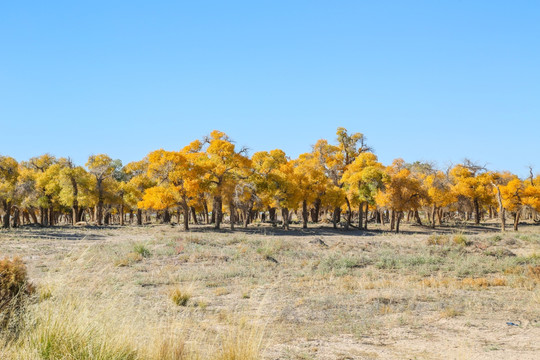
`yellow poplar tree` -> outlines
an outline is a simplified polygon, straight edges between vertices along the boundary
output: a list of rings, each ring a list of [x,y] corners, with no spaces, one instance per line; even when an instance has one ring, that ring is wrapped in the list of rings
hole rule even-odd
[[[303,228],[307,228],[308,218],[309,214],[308,209],[308,205],[311,205],[324,191],[327,185],[327,179],[325,175],[324,170],[317,158],[311,153],[304,153],[299,156],[299,158],[292,163],[294,170],[294,180],[298,189],[300,199],[302,203],[302,208]]]
[[[245,155],[246,149],[237,150],[235,146],[225,133],[215,130],[208,136],[204,139],[203,143],[206,147],[205,151],[198,154],[198,164],[203,170],[203,180],[209,184],[208,189],[213,198],[213,211],[215,219],[215,228],[219,230],[222,219],[223,199],[233,199],[232,191],[234,191],[235,185],[240,172],[250,167],[250,160]],[[228,204],[232,206],[232,201]]]
[[[388,175],[385,180],[383,189],[378,191],[376,197],[376,201],[378,205],[392,210],[392,217],[391,230],[395,226],[396,233],[399,233],[400,223],[404,211],[413,210],[417,210],[421,205],[426,196],[425,192],[420,181],[416,178],[412,176],[410,170],[404,167],[404,163],[402,159],[396,159],[391,166],[387,167],[386,171]]]
[[[442,219],[442,213],[441,215],[442,208],[446,207],[455,202],[455,197],[453,191],[452,193],[451,185],[448,178],[444,172],[440,171],[435,172],[427,175],[423,178],[423,186],[427,194],[427,201],[431,206],[431,227],[435,229],[435,218],[437,215],[439,225],[441,225]]]
[[[358,227],[367,229],[367,206],[375,204],[375,197],[378,191],[382,186],[385,174],[383,165],[378,162],[377,156],[370,152],[364,152],[359,154],[356,158],[347,168],[343,176],[343,180],[350,195],[350,203],[358,205],[359,213]],[[365,213],[366,217],[365,226],[363,222],[364,206],[366,206]]]
[[[280,181],[279,170],[282,165],[287,163],[287,158],[284,151],[276,149],[269,152],[263,151],[253,154],[252,159],[252,164],[254,171],[253,175],[253,180],[256,192],[261,202],[262,206],[268,210],[271,224],[275,227],[276,223],[276,208],[280,206],[276,196]]]
[[[14,158],[0,155],[0,200],[2,203],[4,214],[3,216],[2,227],[6,228],[10,227],[10,218],[12,205],[14,200],[17,181],[19,174],[19,164]]]

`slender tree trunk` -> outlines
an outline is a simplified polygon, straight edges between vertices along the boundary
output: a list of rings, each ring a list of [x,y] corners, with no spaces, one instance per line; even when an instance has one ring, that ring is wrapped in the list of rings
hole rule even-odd
[[[307,201],[304,199],[302,203],[302,210],[303,224],[303,228],[306,229],[308,224],[308,218],[309,214],[308,212]]]
[[[98,227],[99,226],[103,225],[103,200],[99,199],[96,208],[96,216],[95,216]]]
[[[236,212],[235,205],[233,201],[231,201],[229,202],[230,218],[230,229],[233,230],[234,230],[235,222],[235,218]]]
[[[193,221],[194,224],[197,225],[199,224],[199,220],[198,222],[196,211],[194,205],[193,207],[192,205],[191,210]]]
[[[364,202],[365,206],[364,214],[365,218],[364,225],[364,230],[368,230],[368,222],[369,208],[369,204],[368,202]]]
[[[391,210],[391,216],[390,229],[392,232],[395,228],[396,217],[396,213],[395,210]]]
[[[208,224],[210,223],[209,216],[208,206],[206,200],[202,200],[203,204],[204,213],[206,224]]]
[[[79,214],[79,210],[78,203],[75,199],[72,206],[72,224],[74,225],[78,222],[80,221]]]
[[[123,202],[120,206],[120,225],[123,226],[124,226],[124,206]]]
[[[272,207],[273,208],[269,208],[269,212],[270,222],[271,222],[273,227],[275,227],[277,226],[276,221],[276,208]]]
[[[13,206],[13,228],[18,228],[20,224],[20,220],[19,216],[20,212],[19,213],[19,208],[15,206],[14,208]]]
[[[183,213],[183,220],[184,230],[189,230],[189,215],[190,209],[188,204],[186,200],[185,199],[182,203]]]
[[[398,212],[396,222],[396,233],[399,233],[400,229],[400,222],[403,216],[403,214],[400,210],[400,212]]]
[[[521,212],[520,210],[517,210],[514,215],[514,231],[518,231],[518,227],[520,218]]]
[[[214,198],[214,202],[215,206],[214,210],[216,214],[215,223],[215,229],[220,229],[220,225],[222,220],[222,201],[221,196],[216,195]]]
[[[431,216],[431,228],[435,229],[435,220],[437,209],[437,208],[435,204],[432,205]]]
[[[502,197],[499,186],[495,185],[494,185],[497,191],[497,199],[499,206],[499,215],[501,223],[501,231],[505,233],[506,227],[505,210],[503,205],[502,198]]]
[[[352,213],[352,209],[351,208],[350,203],[347,197],[344,199],[346,200],[347,208],[346,226],[346,229],[348,229],[351,224]]]
[[[414,216],[417,223],[417,224],[422,226],[423,225],[421,219],[419,215],[419,211],[417,210],[414,211]]]
[[[478,199],[474,199],[473,204],[474,204],[475,220],[475,224],[478,225],[480,224],[480,208]]]
[[[141,209],[137,209],[137,225],[141,226],[143,224],[142,217],[143,216],[142,211]]]
[[[31,216],[32,220],[34,224],[38,224],[39,221],[36,214],[36,209],[32,207],[30,207],[28,211],[30,216]]]
[[[358,212],[358,227],[359,229],[363,229],[363,203],[362,201],[359,205]]]
[[[79,207],[77,217],[80,220],[78,221],[83,221],[87,220],[85,218],[86,216],[84,214],[85,208],[83,207]]]
[[[244,220],[243,218],[244,222],[244,228],[247,228],[249,223],[249,217],[247,213],[247,212],[251,211],[246,207],[244,210],[243,214]]]
[[[282,225],[283,229],[288,230],[289,230],[289,209],[287,208],[282,208],[282,217],[283,223]]]
[[[337,224],[340,222],[341,218],[341,208],[339,207],[335,207],[334,210],[332,218],[333,226],[334,229],[337,229]]]
[[[316,224],[317,223],[319,222],[319,216],[321,203],[321,199],[319,198],[317,198],[314,203],[314,206],[312,210],[311,209],[311,214],[312,222]]]
[[[3,223],[2,227],[5,228],[9,228],[10,226],[11,205],[11,201],[8,201],[4,200],[3,202],[4,212],[5,212],[3,216]]]

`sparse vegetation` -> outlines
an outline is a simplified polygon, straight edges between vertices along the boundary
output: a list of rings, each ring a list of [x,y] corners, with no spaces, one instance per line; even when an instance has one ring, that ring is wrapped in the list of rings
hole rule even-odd
[[[495,242],[491,233],[463,233],[453,229],[443,234],[430,234],[428,228],[418,230],[405,224],[402,230],[416,234],[398,235],[376,232],[371,236],[359,236],[354,232],[321,230],[324,234],[324,246],[320,245],[320,234],[306,235],[295,229],[286,234],[282,230],[266,227],[260,234],[246,232],[240,239],[235,232],[209,232],[200,227],[178,237],[178,230],[170,226],[126,227],[107,230],[82,228],[69,231],[73,234],[80,233],[81,240],[66,242],[62,236],[67,230],[60,228],[46,231],[59,236],[48,239],[30,235],[43,233],[43,229],[21,229],[22,236],[12,237],[12,233],[1,233],[0,251],[9,256],[18,254],[27,260],[28,272],[36,286],[38,296],[26,306],[18,334],[0,346],[1,359],[113,359],[117,360],[212,359],[333,358],[337,354],[368,354],[381,358],[407,357],[412,348],[434,357],[453,353],[455,348],[436,338],[429,338],[434,346],[428,349],[424,347],[426,333],[442,333],[459,346],[484,346],[474,339],[482,337],[486,327],[498,331],[509,322],[520,320],[528,332],[522,338],[522,352],[532,354],[539,350],[535,340],[540,329],[533,320],[539,317],[540,247],[534,227],[522,238],[503,233]],[[405,346],[391,354],[375,344],[384,336]],[[512,350],[501,342],[496,345],[511,358]],[[411,334],[404,340],[398,334]]]

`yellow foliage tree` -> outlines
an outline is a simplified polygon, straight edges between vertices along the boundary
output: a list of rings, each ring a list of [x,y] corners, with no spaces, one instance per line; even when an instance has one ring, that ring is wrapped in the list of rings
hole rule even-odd
[[[388,176],[385,179],[383,189],[378,191],[376,197],[376,201],[379,206],[386,207],[392,211],[392,218],[391,229],[395,226],[396,233],[399,233],[400,223],[404,211],[413,210],[417,210],[421,205],[423,200],[427,195],[424,190],[420,181],[416,178],[412,176],[410,170],[404,167],[404,163],[402,159],[397,159],[386,170]]]
[[[359,154],[356,158],[347,168],[343,176],[343,181],[346,185],[346,188],[350,198],[349,203],[358,205],[358,225],[359,229],[367,229],[367,222],[368,206],[375,204],[375,197],[378,191],[382,186],[385,175],[384,170],[384,166],[378,162],[377,156],[370,152],[364,152]],[[365,212],[366,218],[365,224],[363,224],[363,216]],[[364,206],[366,206],[366,210],[364,212]]]
[[[219,229],[222,221],[223,199],[228,199],[230,208],[234,208],[232,200],[234,198],[233,193],[238,178],[245,170],[250,168],[250,159],[244,154],[248,151],[245,148],[237,150],[235,146],[225,133],[215,130],[205,138],[202,145],[203,152],[196,153],[198,165],[202,170],[203,180],[208,183],[208,190],[213,198],[213,217],[215,217],[215,228]],[[235,209],[230,209],[232,213]]]
[[[492,184],[493,180],[491,175],[484,170],[486,169],[467,160],[462,164],[457,165],[450,170],[450,176],[453,183],[452,190],[457,196],[463,196],[469,199],[473,208],[475,216],[475,224],[479,225],[481,217],[480,210],[483,205],[493,203],[494,197],[493,198]]]
[[[6,228],[10,227],[10,221],[11,209],[14,201],[16,185],[19,175],[19,164],[14,158],[0,155],[0,200],[2,203],[4,213],[3,217],[2,226]]]

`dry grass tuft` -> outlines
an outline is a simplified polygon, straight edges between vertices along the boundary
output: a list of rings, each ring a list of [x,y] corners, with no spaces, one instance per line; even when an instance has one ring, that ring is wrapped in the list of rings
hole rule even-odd
[[[186,306],[191,297],[191,292],[177,287],[170,291],[169,296],[173,303],[177,305],[178,306]]]

